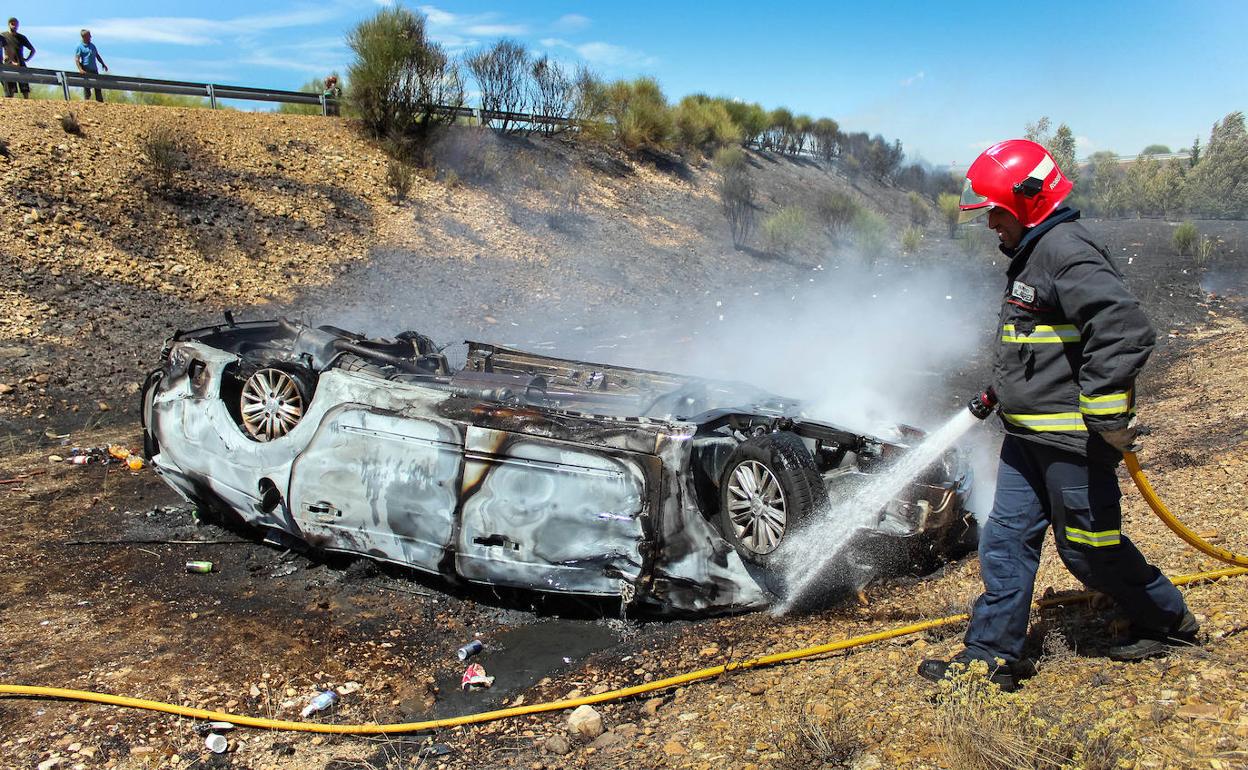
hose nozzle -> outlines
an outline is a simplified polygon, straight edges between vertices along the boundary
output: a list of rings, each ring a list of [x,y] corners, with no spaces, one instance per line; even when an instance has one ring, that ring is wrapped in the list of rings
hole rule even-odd
[[[997,405],[997,397],[993,388],[988,387],[970,400],[968,404],[968,410],[977,418],[981,420],[985,419],[990,415]]]

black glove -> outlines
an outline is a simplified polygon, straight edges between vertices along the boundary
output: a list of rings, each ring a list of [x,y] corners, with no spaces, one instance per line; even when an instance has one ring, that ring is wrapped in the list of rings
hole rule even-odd
[[[969,411],[977,418],[981,420],[985,419],[990,415],[997,405],[997,398],[995,392],[992,387],[987,387],[982,391],[971,399],[968,405]]]

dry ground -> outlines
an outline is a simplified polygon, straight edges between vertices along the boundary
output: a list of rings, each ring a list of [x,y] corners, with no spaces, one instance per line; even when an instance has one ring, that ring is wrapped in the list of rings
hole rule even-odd
[[[458,588],[418,576],[347,562],[316,563],[257,542],[252,534],[196,524],[151,472],[48,462],[70,444],[138,443],[127,401],[170,328],[206,321],[223,308],[346,315],[429,320],[442,336],[491,330],[535,341],[557,321],[566,330],[640,294],[692,324],[715,317],[714,299],[736,288],[804,282],[830,249],[820,233],[787,258],[732,250],[714,202],[711,171],[681,170],[554,142],[490,145],[500,167],[486,170],[452,147],[437,179],[421,178],[404,206],[385,197],[383,157],[339,121],[76,103],[85,136],[69,138],[54,119],[64,104],[8,104],[11,181],[0,193],[6,211],[0,365],[6,453],[0,463],[0,566],[0,681],[104,690],[260,715],[293,716],[316,685],[347,690],[331,721],[406,721],[629,685],[708,665],[824,642],[965,609],[979,586],[973,558],[930,578],[870,586],[861,602],[802,617],[749,616],[692,622],[619,621],[617,608]],[[601,707],[609,731],[592,747],[573,740],[566,755],[544,750],[548,737],[566,734],[564,714],[533,717],[426,736],[373,740],[241,731],[227,755],[208,755],[186,719],[72,703],[0,700],[0,767],[232,768],[583,767],[835,767],[834,754],[858,768],[966,768],[973,762],[940,732],[935,690],[913,676],[919,659],[957,650],[957,634],[936,633],[683,688],[654,701],[627,701]],[[1244,669],[1247,579],[1233,579],[1186,590],[1209,638],[1198,650],[1129,667],[1102,657],[1116,624],[1110,607],[1053,609],[1038,619],[1032,642],[1041,673],[1005,706],[978,715],[1088,745],[1107,730],[1124,739],[1115,749],[1138,767],[1248,767],[1248,669]],[[1248,550],[1243,502],[1248,471],[1248,328],[1242,291],[1221,276],[1243,276],[1238,224],[1207,225],[1225,241],[1222,258],[1202,269],[1167,252],[1168,223],[1098,222],[1160,327],[1166,344],[1151,370],[1142,409],[1154,433],[1142,458],[1155,485],[1182,517],[1232,549]],[[176,189],[163,188],[146,176],[132,127],[175,120],[194,141]],[[1127,529],[1169,575],[1217,567],[1176,541],[1127,489]],[[772,209],[816,185],[854,190],[832,170],[759,158],[764,205]],[[477,633],[491,649],[482,662],[500,679],[488,693],[460,694],[454,649]],[[961,271],[971,290],[996,281],[932,226],[928,256]],[[1038,590],[1077,588],[1049,551]],[[817,755],[799,736],[813,723],[841,750]],[[868,186],[853,193],[900,212],[900,192]],[[984,375],[975,358],[946,387],[960,393]],[[218,544],[72,544],[98,540],[229,540]],[[426,739],[448,744],[454,753],[438,760],[417,758]],[[187,574],[182,564],[193,557],[216,561],[213,575]],[[571,202],[567,178],[581,179],[583,201]]]

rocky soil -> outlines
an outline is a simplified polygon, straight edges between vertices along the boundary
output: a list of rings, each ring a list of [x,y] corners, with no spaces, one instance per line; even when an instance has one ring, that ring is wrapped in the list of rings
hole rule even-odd
[[[868,265],[844,242],[816,228],[791,255],[733,251],[715,201],[713,171],[549,141],[460,138],[440,148],[438,171],[418,177],[406,203],[389,199],[384,155],[338,120],[75,103],[83,134],[66,135],[57,117],[65,104],[6,104],[5,258],[0,263],[0,408],[6,453],[0,463],[0,566],[0,682],[85,688],[265,716],[293,718],[315,689],[335,688],[341,705],[316,719],[341,722],[417,720],[604,691],[703,667],[835,640],[965,610],[979,588],[975,559],[948,566],[936,575],[869,586],[857,600],[801,617],[754,615],[709,620],[620,619],[618,607],[456,586],[360,562],[313,562],[257,541],[255,534],[197,523],[151,472],[49,461],[72,445],[137,444],[132,395],[169,331],[210,321],[227,307],[251,318],[287,312],[379,332],[415,327],[444,340],[473,336],[636,363],[704,365],[703,349],[730,350],[720,329],[736,320],[794,325],[727,363],[749,380],[780,357],[818,359],[820,347],[882,325],[885,337],[944,325],[930,304],[939,300],[990,313],[998,279],[983,243],[947,240],[933,223],[919,252]],[[958,627],[602,705],[592,713],[533,716],[431,734],[375,739],[236,731],[227,754],[210,754],[188,719],[77,703],[0,699],[0,766],[45,768],[719,768],[971,768],[991,734],[1081,757],[1085,767],[1224,768],[1248,767],[1247,579],[1234,578],[1184,589],[1206,633],[1200,648],[1130,667],[1102,657],[1121,622],[1104,602],[1037,612],[1030,645],[1040,670],[1019,695],[970,710],[913,676],[919,659],[957,650]],[[1248,324],[1241,224],[1200,223],[1221,240],[1211,263],[1173,257],[1167,222],[1096,222],[1161,331],[1164,344],[1142,389],[1141,412],[1153,430],[1142,458],[1152,482],[1182,518],[1229,549],[1248,551],[1243,503],[1248,472]],[[762,209],[808,200],[814,190],[845,189],[903,223],[903,193],[849,182],[834,169],[757,156]],[[1124,483],[1127,532],[1172,576],[1218,567],[1174,539]],[[797,300],[918,287],[928,293],[896,326],[869,312],[809,316]],[[985,327],[937,372],[917,373],[926,400],[950,410],[983,375]],[[179,169],[162,182],[142,157],[141,139],[164,122],[184,135]],[[461,693],[455,648],[479,635],[494,689]],[[1079,588],[1049,550],[1037,591],[1057,594]],[[1034,754],[1008,766],[1053,767],[1052,756]],[[186,573],[191,559],[214,560],[213,574]]]

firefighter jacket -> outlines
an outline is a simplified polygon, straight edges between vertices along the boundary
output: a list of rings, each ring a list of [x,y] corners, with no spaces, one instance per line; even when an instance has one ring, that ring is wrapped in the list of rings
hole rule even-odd
[[[1006,430],[1024,439],[1050,445],[1100,461],[1115,462],[1122,456],[1099,437],[1098,432],[1126,427],[1133,413],[1133,383],[1154,348],[1155,334],[1136,298],[1129,292],[1120,273],[1105,250],[1077,220],[1079,211],[1063,207],[1026,233],[1015,249],[1001,249],[1010,259],[1000,318],[993,384]]]

